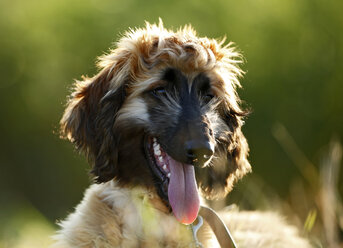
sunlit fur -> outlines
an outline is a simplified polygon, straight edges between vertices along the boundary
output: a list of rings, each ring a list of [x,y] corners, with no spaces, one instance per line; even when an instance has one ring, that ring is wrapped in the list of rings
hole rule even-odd
[[[140,219],[154,215],[160,225],[175,226],[174,230],[181,228],[171,214],[168,205],[159,192],[157,179],[152,175],[144,150],[144,139],[147,135],[158,138],[172,154],[181,144],[168,144],[163,137],[170,137],[170,130],[180,125],[179,116],[182,110],[178,93],[172,90],[167,92],[159,104],[148,94],[162,84],[161,76],[169,70],[182,74],[190,84],[196,83],[200,80],[209,80],[213,99],[205,103],[204,96],[199,95],[198,100],[201,104],[199,121],[204,125],[214,148],[213,157],[201,166],[196,166],[196,178],[202,196],[209,199],[223,197],[232,189],[234,182],[249,172],[251,168],[247,158],[249,149],[245,138],[241,130],[247,111],[241,109],[236,90],[240,85],[238,79],[244,74],[239,67],[242,58],[231,43],[224,45],[224,41],[219,41],[205,37],[199,38],[191,27],[187,26],[175,32],[165,29],[160,21],[159,25],[146,24],[145,28],[132,30],[126,33],[109,53],[99,58],[99,73],[91,78],[84,77],[81,81],[76,81],[61,121],[61,136],[73,142],[79,150],[87,155],[92,166],[92,172],[96,183],[87,192],[84,199],[73,214],[60,224],[62,229],[56,237],[62,247],[138,247],[157,247],[148,243],[161,239],[164,247],[182,246],[189,247],[189,233],[184,237],[179,233],[166,230],[149,230]],[[146,203],[154,209],[142,215],[142,208]],[[258,241],[254,247],[260,247]]]
[[[61,229],[54,237],[55,241],[54,248],[112,248],[117,247],[134,248],[138,247],[151,248],[169,247],[188,248],[195,248],[190,230],[187,226],[181,225],[168,213],[163,205],[156,197],[154,193],[141,188],[129,189],[120,187],[116,182],[112,181],[102,184],[95,184],[88,188],[82,201],[76,208],[74,213],[70,214],[66,220],[60,222]],[[239,248],[311,248],[307,240],[300,237],[297,228],[286,223],[285,219],[276,213],[270,212],[248,211],[241,211],[231,206],[228,210],[218,212],[229,228]],[[216,248],[220,247],[209,226],[205,224],[199,231],[198,237],[205,248]]]
[[[118,164],[116,151],[121,149],[130,141],[122,139],[123,133],[151,130],[152,123],[147,112],[148,104],[142,98],[142,94],[159,84],[162,69],[175,68],[180,70],[189,78],[193,78],[200,73],[205,73],[211,82],[211,88],[219,101],[222,113],[222,120],[217,116],[212,117],[212,127],[214,132],[220,131],[220,135],[215,139],[224,143],[226,147],[217,147],[217,155],[222,154],[226,157],[215,156],[210,165],[201,172],[196,172],[200,175],[198,182],[204,195],[209,198],[225,196],[231,189],[234,181],[250,171],[250,166],[247,159],[248,147],[241,130],[245,113],[239,106],[240,101],[234,89],[240,85],[238,79],[243,73],[237,65],[241,63],[240,54],[233,48],[231,43],[225,45],[217,40],[197,37],[195,32],[189,25],[175,32],[165,29],[160,21],[159,25],[148,25],[143,29],[130,30],[118,43],[116,48],[100,58],[98,64],[100,72],[92,78],[85,78],[81,81],[76,82],[74,91],[69,101],[61,122],[62,134],[76,144],[77,148],[86,153],[93,164],[93,172],[99,182],[108,181],[115,177],[123,184],[141,185],[141,180],[119,174],[121,164]],[[160,112],[166,112],[176,120],[178,114],[178,108],[177,99],[170,98]],[[149,177],[146,168],[142,165],[140,177]],[[233,161],[223,161],[214,167],[217,158],[223,160],[231,159]],[[213,116],[214,111],[207,111],[207,116]],[[147,182],[148,187],[153,186]]]

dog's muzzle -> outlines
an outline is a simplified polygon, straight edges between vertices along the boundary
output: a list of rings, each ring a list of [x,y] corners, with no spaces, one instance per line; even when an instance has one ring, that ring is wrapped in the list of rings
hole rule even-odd
[[[192,141],[187,141],[185,145],[185,150],[186,156],[189,162],[194,165],[203,165],[208,161],[210,160],[214,152],[213,147],[209,141],[208,141],[190,140]]]

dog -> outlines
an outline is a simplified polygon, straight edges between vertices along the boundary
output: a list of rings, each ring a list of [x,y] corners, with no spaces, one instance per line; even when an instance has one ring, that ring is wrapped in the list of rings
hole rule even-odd
[[[243,73],[239,66],[242,61],[241,55],[231,43],[224,45],[224,40],[220,41],[198,36],[191,26],[186,26],[174,32],[163,27],[162,21],[158,24],[146,24],[145,28],[128,31],[118,42],[116,48],[98,59],[99,73],[91,78],[83,77],[81,81],[77,81],[60,122],[62,137],[71,141],[77,149],[85,154],[92,165],[91,173],[95,182],[85,193],[84,199],[66,219],[60,223],[61,228],[55,237],[57,247],[83,247],[198,247],[188,226],[197,219],[200,207],[206,204],[205,199],[216,199],[225,197],[231,190],[235,182],[252,170],[248,158],[249,148],[241,129],[248,112],[241,107],[241,101],[236,91]],[[307,241],[299,236],[297,230],[283,221],[279,216],[273,213],[249,212],[227,210],[219,213],[228,225],[239,247],[310,247]],[[205,223],[197,236],[204,247],[219,247],[218,242],[209,226]]]

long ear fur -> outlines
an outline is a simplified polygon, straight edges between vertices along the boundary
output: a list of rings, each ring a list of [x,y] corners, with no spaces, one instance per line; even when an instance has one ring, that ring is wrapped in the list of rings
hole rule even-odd
[[[117,112],[123,103],[125,98],[125,82],[117,82],[118,75],[123,79],[122,73],[118,73],[120,62],[116,66],[108,65],[100,71],[97,75],[92,78],[83,78],[83,81],[76,81],[74,91],[72,94],[60,123],[61,129],[61,136],[68,139],[75,144],[76,148],[85,153],[90,161],[94,164],[92,172],[97,176],[96,180],[100,182],[107,181],[113,177],[114,173],[117,156],[116,141],[119,137],[113,129],[113,126]]]
[[[239,107],[239,101],[235,88],[240,85],[237,78],[243,74],[239,68],[240,56],[230,44],[222,47],[223,41],[218,43],[215,39],[197,38],[195,32],[189,26],[175,33],[164,29],[161,22],[159,26],[147,24],[146,29],[138,29],[127,33],[118,43],[117,48],[102,58],[99,64],[102,70],[92,78],[85,78],[81,81],[76,82],[74,92],[71,96],[61,122],[61,135],[73,142],[77,148],[84,152],[93,163],[92,173],[96,175],[98,182],[108,181],[118,174],[119,169],[116,165],[118,157],[118,147],[120,136],[113,127],[115,123],[117,113],[125,101],[126,92],[133,95],[132,84],[140,79],[146,80],[151,68],[158,69],[165,66],[183,68],[186,72],[199,71],[212,71],[219,79],[218,84],[213,88],[217,89],[217,95],[227,100],[225,110],[236,110],[228,115],[222,116],[230,129],[227,142],[223,142],[217,152],[221,154],[217,159],[213,159],[213,166],[204,168],[202,173],[201,188],[205,193],[220,192],[224,195],[230,191],[235,180],[241,177],[250,170],[250,165],[247,159],[248,151],[248,145],[241,131],[242,122]],[[196,53],[188,51],[191,45],[198,49]]]
[[[232,189],[235,182],[251,171],[251,167],[247,157],[248,157],[249,149],[246,139],[241,130],[243,122],[241,118],[249,113],[244,111],[236,112],[232,111],[229,113],[225,113],[223,118],[226,123],[232,132],[227,135],[227,140],[220,141],[214,158],[210,166],[200,169],[198,176],[199,176],[200,188],[206,199],[216,199],[225,197]]]

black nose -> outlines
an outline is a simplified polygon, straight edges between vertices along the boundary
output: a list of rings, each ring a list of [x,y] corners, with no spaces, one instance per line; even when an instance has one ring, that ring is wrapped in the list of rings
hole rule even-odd
[[[206,141],[206,142],[193,141],[190,141],[186,142],[186,155],[189,162],[193,164],[202,164],[208,161],[214,153],[213,148],[210,143],[211,142]]]

